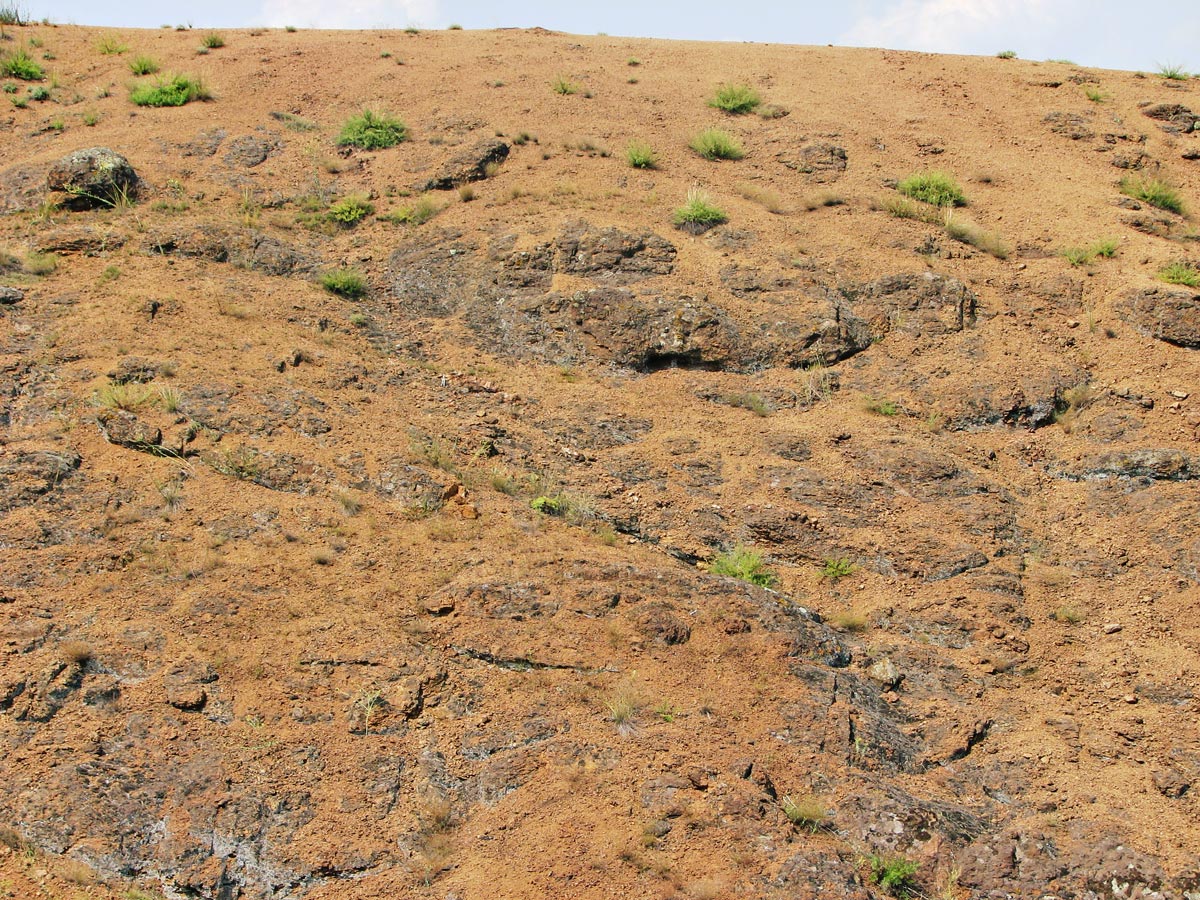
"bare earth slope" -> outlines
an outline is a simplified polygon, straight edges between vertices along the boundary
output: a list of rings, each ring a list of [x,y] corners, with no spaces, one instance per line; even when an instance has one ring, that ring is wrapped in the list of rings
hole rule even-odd
[[[825,48],[669,43],[527,31],[419,33],[224,32],[225,46],[198,55],[200,32],[9,26],[0,54],[26,47],[47,78],[12,84],[0,126],[0,504],[0,896],[266,898],[781,897],[1200,898],[1200,290],[1159,280],[1167,265],[1200,266],[1200,83],[1034,62]],[[66,154],[98,146],[123,154],[138,174],[130,199],[79,211],[89,198],[47,192],[47,173]],[[171,109],[132,105],[130,60],[145,53],[169,72],[202,75],[214,98]],[[340,126],[364,107],[403,118],[410,140],[385,150],[338,148]],[[958,179],[967,204],[948,213],[899,195],[897,181],[934,168]],[[704,189],[728,221],[699,234],[672,226],[692,187]],[[706,104],[719,83],[750,85],[771,109],[735,117]],[[1122,194],[1120,179],[1163,179],[1183,198],[1182,215]],[[687,147],[708,126],[740,141],[744,159],[710,162]],[[725,554],[747,548],[763,556],[757,583],[708,571]],[[351,300],[321,288],[319,276],[346,267],[365,276],[366,295]],[[356,224],[332,222],[329,208],[360,194],[375,208]],[[656,151],[656,169],[626,164],[631,140]],[[1114,253],[1068,262],[1062,251],[1107,241]]]

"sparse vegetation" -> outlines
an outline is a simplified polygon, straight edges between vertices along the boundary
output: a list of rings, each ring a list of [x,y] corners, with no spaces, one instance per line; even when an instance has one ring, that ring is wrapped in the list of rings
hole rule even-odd
[[[97,51],[103,55],[119,55],[128,51],[128,46],[124,44],[117,38],[112,36],[108,36],[99,40],[97,44]]]
[[[1084,91],[1086,98],[1092,102],[1097,103],[1102,103],[1109,99],[1109,96],[1097,87],[1086,87]]]
[[[0,60],[0,76],[14,78],[26,81],[39,81],[44,79],[45,71],[29,54],[24,48],[4,55]]]
[[[833,583],[852,574],[857,568],[849,559],[842,557],[828,557],[823,560],[821,567],[821,579]]]
[[[895,401],[888,399],[880,399],[867,397],[863,400],[863,407],[866,412],[887,417],[892,417],[897,415],[899,411],[899,406]]]
[[[351,146],[369,150],[385,149],[409,139],[408,129],[404,123],[396,118],[369,110],[364,110],[359,114],[352,117],[343,125],[337,141],[338,146]]]
[[[876,855],[869,858],[871,881],[892,896],[901,899],[911,897],[916,888],[915,875],[919,868],[918,864],[901,856],[880,856]]]
[[[1174,262],[1160,270],[1157,276],[1160,280],[1170,284],[1182,285],[1189,287],[1200,287],[1200,269],[1188,262]]]
[[[761,552],[739,545],[730,550],[717,555],[708,565],[708,571],[712,574],[734,577],[762,587],[772,587],[777,581],[777,575],[766,566]]]
[[[1120,243],[1114,239],[1103,239],[1085,247],[1069,247],[1062,250],[1061,255],[1073,266],[1086,265],[1098,257],[1103,258],[1110,258],[1115,256]]]
[[[759,106],[762,101],[760,95],[747,85],[721,84],[716,90],[715,95],[708,101],[708,105],[732,114],[745,114],[751,112]]]
[[[738,160],[743,158],[745,154],[741,146],[734,137],[722,130],[711,128],[703,131],[694,136],[689,144],[690,148],[705,159],[714,160]]]
[[[1011,250],[998,233],[985,229],[971,222],[964,220],[956,220],[947,214],[944,225],[946,234],[954,240],[973,246],[999,259],[1006,259]]]
[[[1122,193],[1135,199],[1140,200],[1158,208],[1183,215],[1184,206],[1181,196],[1174,188],[1161,179],[1127,176],[1121,179],[1119,187]]]
[[[130,61],[129,66],[132,73],[136,76],[142,76],[156,73],[160,71],[160,64],[148,55],[139,55]]]
[[[785,815],[792,824],[815,833],[825,821],[828,815],[822,804],[815,797],[809,796],[794,799],[790,796],[784,796],[781,801],[781,808]]]
[[[696,232],[703,231],[727,221],[727,217],[723,210],[714,205],[710,197],[701,190],[694,188],[689,190],[685,204],[674,212],[673,221],[676,227]]]
[[[344,268],[321,274],[319,281],[322,287],[331,293],[349,299],[359,299],[367,293],[367,284],[365,278],[356,270]]]
[[[319,127],[314,123],[291,113],[275,111],[272,111],[268,114],[275,120],[281,122],[284,126],[290,130],[300,132],[316,131]]]
[[[1055,620],[1072,626],[1080,624],[1083,620],[1083,615],[1078,608],[1068,605],[1064,605],[1055,610],[1051,617]]]
[[[417,226],[426,222],[442,211],[442,207],[429,197],[421,197],[411,205],[403,206],[379,216],[380,220],[396,224]]]
[[[966,205],[966,199],[961,188],[951,176],[942,172],[934,171],[912,175],[897,183],[897,190],[902,194],[916,200],[940,207],[950,206],[954,207]]]
[[[646,142],[634,140],[630,142],[627,147],[625,156],[628,163],[632,168],[647,169],[654,169],[657,165],[657,156],[651,147]]]
[[[330,220],[341,226],[350,227],[355,225],[367,216],[375,213],[375,208],[366,195],[360,194],[352,194],[330,205],[327,215]]]
[[[1158,74],[1162,77],[1169,80],[1185,81],[1191,78],[1191,74],[1181,66],[1180,64],[1161,64],[1158,70]]]
[[[167,79],[161,79],[152,84],[136,87],[131,91],[130,99],[136,106],[155,107],[178,107],[193,101],[205,101],[211,99],[211,93],[200,78],[181,74],[177,74]]]
[[[201,46],[206,49],[216,49],[223,48],[226,44],[224,37],[220,33],[214,32],[209,32],[202,37]]]
[[[996,54],[997,58],[1002,59],[1013,59],[1017,58],[1017,54],[1015,50],[1008,49],[1000,51]]]
[[[579,90],[579,86],[562,75],[557,75],[551,82],[551,88],[556,93],[564,96],[576,94]]]

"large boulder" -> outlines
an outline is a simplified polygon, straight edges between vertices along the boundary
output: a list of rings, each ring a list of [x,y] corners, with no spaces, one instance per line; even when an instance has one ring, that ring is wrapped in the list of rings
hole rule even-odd
[[[60,160],[51,167],[47,176],[47,186],[50,191],[65,193],[67,197],[64,205],[76,209],[112,206],[136,197],[139,184],[139,177],[127,159],[115,151],[102,146],[75,151]]]

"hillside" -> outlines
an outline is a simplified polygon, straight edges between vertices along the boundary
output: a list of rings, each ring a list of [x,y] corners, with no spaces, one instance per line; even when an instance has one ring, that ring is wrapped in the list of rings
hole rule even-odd
[[[678,43],[530,31],[362,32],[254,31],[146,30],[6,25],[0,151],[0,897],[335,898],[1073,898],[1200,898],[1200,447],[1200,81],[1019,60],[791,46]],[[373,149],[342,144],[343,126],[363,109],[404,121],[403,142]],[[209,97],[174,107],[135,106],[130,95],[178,74],[201,78]],[[688,145],[710,127],[742,147],[741,159],[706,159]],[[720,85],[748,87],[762,102],[743,115],[709,105]],[[931,171],[961,187],[960,206],[921,201]]]

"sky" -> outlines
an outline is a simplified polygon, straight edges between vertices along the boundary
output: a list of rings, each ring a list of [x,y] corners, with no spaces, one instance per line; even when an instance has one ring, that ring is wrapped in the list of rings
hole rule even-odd
[[[1165,65],[1178,65],[1190,72],[1200,72],[1200,0],[1142,0],[1132,5],[1125,0],[839,0],[739,0],[717,3],[712,0],[608,0],[572,3],[559,0],[208,0],[202,4],[165,6],[156,0],[131,0],[97,5],[93,0],[17,0],[30,17],[64,23],[137,27],[190,24],[195,27],[404,28],[444,28],[454,23],[469,29],[535,26],[574,33],[679,39],[840,45],[983,55],[1011,50],[1024,59],[1067,59],[1082,65],[1153,72]]]

